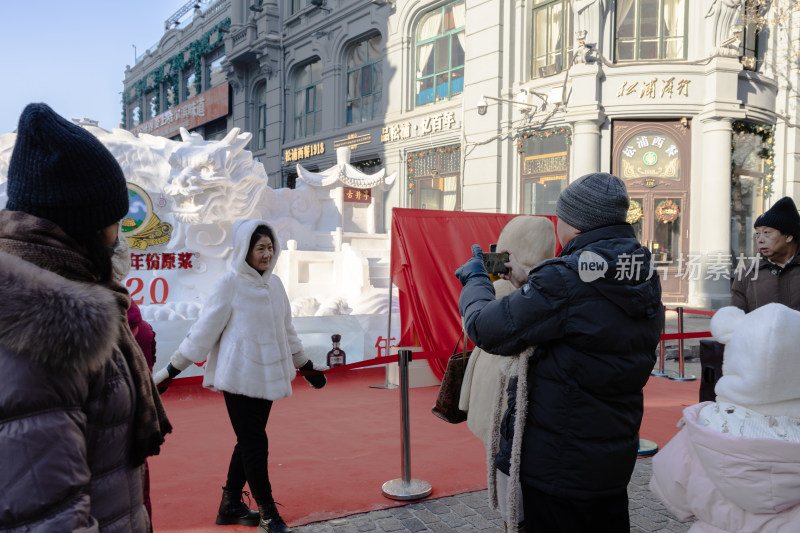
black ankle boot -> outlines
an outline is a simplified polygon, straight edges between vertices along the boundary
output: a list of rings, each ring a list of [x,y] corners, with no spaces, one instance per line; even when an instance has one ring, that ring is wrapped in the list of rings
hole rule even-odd
[[[259,525],[258,533],[291,533],[292,530],[288,528],[285,522],[281,517],[278,512],[274,501],[263,505],[259,504],[259,510],[261,517]]]
[[[231,525],[235,524],[254,527],[259,525],[260,517],[259,512],[248,508],[242,500],[242,492],[235,493],[223,487],[223,493],[221,502],[216,520],[216,524],[221,525]]]

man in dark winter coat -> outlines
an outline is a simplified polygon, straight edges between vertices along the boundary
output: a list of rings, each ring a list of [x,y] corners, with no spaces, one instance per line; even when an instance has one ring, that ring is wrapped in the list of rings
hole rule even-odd
[[[638,433],[643,413],[643,388],[655,363],[655,352],[664,320],[660,281],[652,268],[650,252],[639,244],[632,228],[626,221],[629,199],[624,183],[612,174],[596,173],[581,177],[562,191],[557,204],[557,234],[564,249],[558,257],[539,264],[522,277],[512,256],[510,281],[525,280],[520,289],[497,301],[484,265],[480,248],[473,245],[473,257],[455,272],[463,285],[459,305],[469,337],[484,351],[501,355],[515,355],[535,346],[527,371],[527,413],[521,447],[520,470],[526,531],[565,532],[588,531],[628,532],[629,528],[627,488],[638,451]],[[509,406],[503,420],[497,467],[507,473],[512,458],[516,382],[509,383]]]
[[[800,257],[797,252],[800,235],[800,215],[791,197],[782,197],[772,207],[757,218],[754,224],[756,245],[761,258],[756,268],[751,271],[738,270],[735,274],[731,289],[730,305],[738,307],[747,313],[769,303],[780,303],[800,312]]]

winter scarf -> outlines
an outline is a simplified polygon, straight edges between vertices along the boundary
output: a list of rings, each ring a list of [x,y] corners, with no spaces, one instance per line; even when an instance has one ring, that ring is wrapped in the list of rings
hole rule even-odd
[[[99,284],[96,270],[91,261],[80,252],[78,244],[53,222],[19,211],[1,210],[0,215],[0,250],[74,281]],[[101,284],[112,293],[119,307],[119,312],[116,318],[119,331],[118,347],[123,355],[129,368],[136,394],[136,399],[130,460],[134,467],[144,463],[146,457],[158,454],[165,435],[171,432],[172,428],[152,380],[146,361],[129,327],[126,314],[130,304],[130,296],[124,286],[114,280]]]
[[[517,378],[515,414],[512,443],[512,452],[506,493],[507,497],[506,522],[509,528],[519,523],[519,515],[520,503],[518,499],[518,488],[520,481],[521,448],[527,415],[528,401],[527,375],[529,358],[533,355],[534,347],[530,347],[523,352],[519,356],[507,357],[500,366],[499,378],[501,382],[514,377]],[[487,451],[487,480],[490,505],[493,509],[498,509],[497,469],[495,463],[500,444],[500,429],[503,412],[503,392],[495,396],[492,413],[489,447]]]

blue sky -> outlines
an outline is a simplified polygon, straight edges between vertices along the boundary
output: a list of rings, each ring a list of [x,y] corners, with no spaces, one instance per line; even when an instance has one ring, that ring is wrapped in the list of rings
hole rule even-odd
[[[133,65],[135,44],[138,55],[157,43],[164,33],[164,21],[185,4],[186,0],[9,0],[2,2],[3,29],[0,33],[0,92],[0,134],[15,131],[21,110],[30,102],[45,102],[67,119],[85,117],[99,121],[99,126],[109,130],[119,125],[121,114],[121,96],[126,65]]]

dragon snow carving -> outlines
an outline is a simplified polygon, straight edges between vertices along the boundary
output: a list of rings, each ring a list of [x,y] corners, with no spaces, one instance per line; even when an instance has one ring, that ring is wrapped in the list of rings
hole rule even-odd
[[[322,212],[322,208],[313,190],[302,185],[296,189],[273,189],[269,187],[267,175],[262,164],[255,161],[245,148],[252,137],[251,133],[240,133],[239,128],[234,128],[220,141],[206,141],[199,135],[180,128],[181,142],[146,134],[135,135],[125,130],[115,129],[111,132],[95,126],[84,126],[106,146],[119,162],[127,179],[152,193],[163,194],[170,199],[172,209],[168,216],[175,229],[169,248],[177,249],[187,245],[187,241],[208,246],[220,245],[226,240],[228,221],[245,218],[260,218],[270,221],[275,227],[281,241],[296,239],[301,249],[313,244],[314,227]],[[0,135],[0,207],[4,206],[7,199],[5,192],[8,166],[15,138],[14,134]],[[223,232],[207,226],[221,226]],[[226,255],[226,247],[219,254]]]

